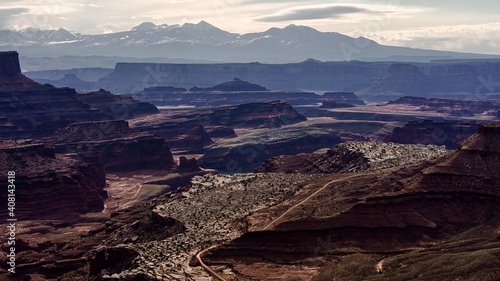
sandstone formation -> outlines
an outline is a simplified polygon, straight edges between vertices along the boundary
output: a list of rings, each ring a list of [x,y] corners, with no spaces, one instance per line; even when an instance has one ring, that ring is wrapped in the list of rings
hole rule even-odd
[[[49,122],[53,122],[63,119],[70,120],[91,121],[96,120],[111,119],[110,116],[91,106],[78,99],[77,94],[74,90],[67,88],[56,88],[49,86],[42,86],[38,88],[33,88],[23,91],[13,91],[0,93],[0,111],[4,118],[1,130],[1,134],[3,138],[22,138],[23,134],[30,135],[34,135],[42,133],[36,131],[36,126]]]
[[[57,153],[74,153],[83,158],[92,158],[97,159],[103,166],[106,171],[127,171],[143,169],[170,169],[175,166],[172,155],[168,146],[164,139],[147,132],[142,132],[129,128],[127,121],[102,121],[100,122],[74,123],[58,131],[52,137],[41,140],[45,143],[54,147]]]
[[[212,87],[206,88],[202,88],[194,87],[189,90],[192,91],[211,91],[234,92],[238,92],[245,91],[243,92],[254,91],[267,91],[267,89],[266,88],[259,85],[250,83],[251,82],[243,81],[239,78],[235,78],[231,81],[225,82]]]
[[[78,95],[81,100],[95,108],[111,116],[116,120],[129,119],[134,117],[159,113],[158,109],[153,104],[138,101],[129,96],[121,95],[115,95],[110,92],[101,89],[100,91],[86,93]]]
[[[318,271],[329,279],[339,275],[339,263],[344,257],[358,253],[358,257],[376,256],[386,258],[391,265],[384,266],[377,274],[375,261],[365,273],[374,277],[383,273],[385,278],[393,279],[403,273],[414,278],[432,279],[432,272],[410,272],[405,269],[406,264],[399,263],[390,257],[407,254],[435,259],[435,254],[442,258],[450,253],[458,253],[464,259],[480,263],[456,269],[461,262],[454,260],[448,260],[446,275],[458,277],[465,276],[482,276],[487,272],[498,272],[498,266],[486,267],[487,260],[478,252],[470,256],[460,248],[472,245],[489,254],[498,242],[498,232],[496,239],[486,232],[498,228],[500,209],[498,202],[500,179],[497,169],[500,164],[500,122],[480,125],[477,133],[463,142],[455,152],[433,162],[384,173],[377,172],[353,175],[335,176],[323,181],[315,190],[321,192],[311,200],[307,200],[264,231],[255,226],[251,226],[253,230],[225,245],[212,250],[204,258],[205,264],[228,264],[241,274],[260,278],[273,276],[273,269],[281,267],[294,269],[293,265],[316,261],[329,266]],[[291,206],[278,207],[252,215],[248,221],[262,223],[262,218],[269,215],[271,220]],[[418,268],[423,261],[412,260],[412,267]],[[266,273],[259,272],[256,266],[269,268]],[[307,190],[294,201],[296,202],[307,196]],[[464,242],[457,246],[455,239]],[[495,273],[486,280],[494,280]],[[498,257],[485,254],[493,259]]]
[[[67,73],[61,78],[56,80],[46,79],[33,79],[37,82],[43,84],[50,84],[56,87],[70,87],[75,89],[80,92],[85,92],[92,91],[98,89],[98,88],[95,82],[91,82],[82,80],[77,74],[71,73]]]
[[[73,75],[84,81],[96,82],[100,78],[112,72],[114,69],[106,68],[93,67],[83,68],[69,68],[75,66],[57,66],[59,67],[54,67],[50,70],[28,70],[24,72],[26,76],[42,84],[50,83],[54,85],[52,82],[63,78],[67,75]],[[39,58],[25,57],[21,59],[21,64],[31,64]],[[69,87],[74,88],[78,91],[84,90],[77,87],[73,87],[73,85],[63,85],[63,87]],[[92,61],[87,59],[86,62],[92,65]],[[50,60],[57,60],[57,58],[47,58]],[[25,69],[29,69],[29,66],[25,65],[24,66]],[[43,65],[43,61],[38,63]],[[79,58],[84,59],[83,56]],[[71,61],[70,59],[65,61]],[[99,58],[95,58],[96,60]],[[95,90],[99,88],[93,89]]]
[[[423,121],[410,121],[401,127],[395,128],[391,134],[387,135],[384,139],[384,141],[406,144],[426,144],[445,145],[448,149],[453,149],[457,148],[459,142],[465,139],[476,132],[478,126],[475,122],[451,121],[435,122],[431,120],[425,120]]]
[[[209,132],[214,133],[214,137],[227,136],[233,136],[233,128],[273,128],[298,123],[307,119],[301,115],[289,104],[285,102],[275,101],[271,102],[243,104],[242,105],[190,110],[178,113],[164,113],[131,119],[131,127],[146,130],[166,139],[172,149],[195,151],[203,151],[203,147],[212,143]]]
[[[72,215],[76,215],[81,213],[101,211],[104,206],[103,201],[106,196],[105,188],[105,175],[101,166],[88,163],[93,159],[85,159],[89,162],[84,162],[73,155],[56,155],[53,149],[41,144],[19,141],[1,141],[0,146],[0,172],[6,176],[8,171],[15,171],[16,200],[15,217],[20,220],[28,220],[58,218],[70,219]],[[1,215],[7,218],[7,192],[2,192]]]
[[[357,172],[365,170],[369,170],[389,168],[414,164],[429,160],[449,153],[443,146],[429,145],[408,145],[392,143],[362,142],[356,141],[342,143],[329,150],[325,153],[286,155],[279,156],[268,159],[259,167],[254,172],[276,173],[280,172],[293,173],[324,173],[329,174],[343,172]]]
[[[227,81],[231,81],[234,77],[264,86],[268,89],[275,90],[296,91],[300,89],[320,89],[338,91],[350,91],[367,83],[371,79],[383,74],[388,63],[368,63],[356,61],[346,62],[321,62],[308,60],[300,63],[278,64],[244,63],[238,64],[170,64],[140,63],[117,63],[113,72],[98,81],[99,87],[117,93],[137,93],[148,87],[159,87],[168,86],[190,88],[194,86],[203,87],[211,87],[216,83],[223,83]]]
[[[78,121],[96,121],[103,120],[124,119],[136,116],[159,112],[153,105],[137,101],[129,97],[116,96],[108,92],[100,91],[101,92],[79,95],[75,90],[68,88],[56,88],[50,85],[41,85],[25,77],[20,71],[17,52],[1,52],[0,57],[1,66],[0,75],[0,139],[11,139],[34,138],[50,134],[70,123]]]
[[[0,92],[16,91],[23,90],[27,90],[33,87],[39,86],[39,84],[21,74],[21,70],[19,62],[19,56],[17,52],[0,52]]]
[[[252,89],[262,87],[258,85],[250,87],[251,91],[246,85],[238,86],[231,82],[227,82],[235,89],[229,92],[226,87],[224,91],[212,90],[219,86],[203,90],[200,89],[188,91],[184,88],[166,87],[157,87],[147,88],[136,94],[132,94],[133,98],[152,103],[158,106],[179,106],[184,105],[200,107],[212,106],[233,105],[256,102],[266,102],[274,100],[278,100],[285,101],[293,105],[313,105],[327,101],[331,101],[356,105],[365,105],[353,92],[327,92],[321,95],[311,92],[293,92],[281,91],[257,90]],[[249,83],[243,81],[240,83]]]
[[[177,171],[182,172],[190,172],[201,171],[201,170],[197,163],[197,160],[194,158],[189,159],[183,156],[179,158],[179,164],[177,168]]]
[[[495,81],[498,81],[500,77],[500,64],[497,62],[464,61],[460,62],[434,62],[430,64],[394,64],[389,67],[384,75],[382,75],[366,84],[365,88],[355,91],[362,99],[372,101],[388,101],[403,96],[433,97],[450,98],[462,98],[466,99],[475,98],[488,98],[489,95],[498,93],[498,88]]]

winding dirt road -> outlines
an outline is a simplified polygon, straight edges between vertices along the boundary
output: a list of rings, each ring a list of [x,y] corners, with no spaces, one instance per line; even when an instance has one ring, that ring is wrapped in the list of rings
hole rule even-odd
[[[317,190],[309,196],[304,199],[298,203],[292,206],[286,211],[278,217],[261,229],[261,231],[268,229],[288,214],[293,210],[311,199],[317,195],[325,189],[330,185],[336,182],[343,181],[360,175],[352,175],[338,179],[330,181]],[[222,281],[228,281],[218,274],[202,261],[202,255],[206,252],[216,247],[216,245],[210,247],[199,252],[196,256],[202,267],[209,273],[215,277]]]
[[[203,254],[211,249],[215,248],[216,247],[215,245],[199,252],[196,256],[202,267],[209,273],[217,278],[222,281],[226,281],[226,279],[225,279],[213,270],[207,265],[204,263],[201,257]]]

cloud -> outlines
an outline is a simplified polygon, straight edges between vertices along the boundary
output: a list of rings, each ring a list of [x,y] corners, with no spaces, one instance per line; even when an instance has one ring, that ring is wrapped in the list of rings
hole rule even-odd
[[[256,18],[257,21],[270,22],[292,21],[297,20],[309,20],[329,18],[337,18],[341,17],[345,15],[359,13],[372,13],[369,9],[364,8],[355,6],[339,5],[308,5],[306,6],[302,6],[281,10],[274,14],[263,16]]]
[[[5,9],[0,9],[0,28],[4,28],[8,27],[9,24],[11,19],[15,16],[20,14],[27,13],[29,10],[26,8],[9,8]]]
[[[383,31],[362,34],[364,36],[374,40],[382,44],[388,45],[440,50],[451,51],[480,53],[499,54],[500,40],[500,33],[497,32],[500,30],[500,22],[493,22],[486,24],[464,25],[447,25],[426,27],[403,29],[405,30]]]

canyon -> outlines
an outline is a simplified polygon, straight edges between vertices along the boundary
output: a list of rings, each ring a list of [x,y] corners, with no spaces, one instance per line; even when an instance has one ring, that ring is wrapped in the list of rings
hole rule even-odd
[[[229,265],[238,276],[251,276],[255,278],[277,278],[305,276],[314,272],[316,276],[327,278],[346,276],[345,268],[356,264],[350,257],[373,263],[370,268],[366,267],[350,275],[362,274],[370,280],[380,280],[397,276],[416,277],[417,272],[405,270],[401,260],[411,252],[415,256],[431,255],[436,251],[453,252],[458,251],[451,243],[461,233],[468,231],[471,239],[477,239],[473,244],[489,253],[493,253],[487,242],[498,243],[498,234],[493,234],[499,213],[497,201],[499,182],[497,173],[485,167],[494,167],[498,165],[500,126],[498,122],[479,126],[478,132],[463,142],[455,152],[422,165],[413,166],[385,173],[375,172],[356,174],[334,175],[314,184],[318,189],[313,198],[306,198],[315,188],[309,189],[288,204],[256,212],[247,219],[250,231],[228,243],[208,251],[202,260],[209,265]],[[472,278],[482,277],[493,281],[499,270],[471,264],[460,273]],[[281,217],[270,226],[261,230],[264,225],[295,203],[300,201],[298,208]],[[377,256],[384,261],[384,271],[376,271]],[[425,280],[435,276],[436,272],[419,273]],[[469,256],[462,250],[463,259],[471,260],[476,258],[473,254]],[[425,262],[420,258],[413,267],[425,266]],[[267,267],[265,273],[260,270],[263,266]],[[481,230],[488,229],[485,237]],[[444,268],[439,273],[445,274]]]
[[[490,75],[496,80],[497,64],[474,61],[419,64],[308,61],[288,65],[242,64],[119,64],[115,70],[71,71],[96,81],[84,91],[38,83],[23,75],[16,52],[0,53],[0,174],[16,171],[17,265],[19,280],[213,280],[215,274],[226,280],[446,280],[464,279],[498,280],[499,175],[500,105],[491,91],[464,101],[456,87],[443,97],[429,97],[440,82],[431,77],[441,75],[444,83],[466,79],[458,87],[467,88],[475,75]],[[6,270],[8,244],[0,242],[0,279],[13,277]],[[0,216],[7,217],[7,193],[1,193]],[[60,83],[80,83],[84,80],[69,76]],[[162,79],[154,75],[176,70]],[[357,92],[370,83],[370,92]],[[278,86],[258,82],[257,76]],[[349,68],[359,77],[343,71]]]
[[[310,59],[301,62],[277,64],[263,63],[117,63],[111,72],[104,72],[98,68],[93,75],[86,74],[92,70],[79,69],[80,76],[91,77],[95,90],[100,88],[117,93],[127,93],[154,99],[160,101],[160,97],[169,99],[169,95],[184,92],[201,94],[200,90],[214,90],[214,85],[225,83],[235,78],[257,85],[270,91],[283,91],[291,93],[313,92],[321,94],[325,92],[353,92],[366,103],[383,103],[406,96],[443,98],[478,99],[498,99],[500,76],[500,64],[495,60],[438,60],[426,63],[365,62],[353,60],[347,61],[321,61]],[[79,75],[75,70],[53,72],[50,76],[46,71],[29,73],[31,78],[46,83],[55,83],[59,85],[64,74]],[[69,87],[86,89],[90,86],[77,81],[72,82],[67,78]]]

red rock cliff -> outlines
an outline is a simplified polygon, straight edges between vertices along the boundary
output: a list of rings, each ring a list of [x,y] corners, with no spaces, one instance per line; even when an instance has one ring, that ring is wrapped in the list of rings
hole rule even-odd
[[[4,91],[8,91],[25,90],[39,85],[39,84],[23,75],[21,72],[21,70],[17,52],[0,52],[0,92]]]
[[[0,172],[5,176],[8,171],[15,171],[15,184],[16,204],[15,215],[17,219],[31,220],[57,218],[62,220],[81,213],[101,211],[104,207],[103,199],[107,195],[103,189],[105,185],[105,176],[102,167],[86,163],[68,156],[55,156],[54,150],[40,144],[27,143],[8,141],[0,141]],[[1,193],[0,213],[1,217],[7,217],[7,198],[6,185],[5,192]]]

